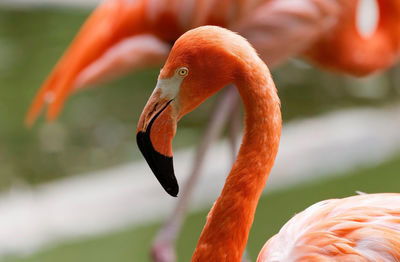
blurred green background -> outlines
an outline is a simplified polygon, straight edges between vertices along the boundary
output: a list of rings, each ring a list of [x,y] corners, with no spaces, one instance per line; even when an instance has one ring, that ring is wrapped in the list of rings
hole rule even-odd
[[[37,90],[89,14],[86,10],[67,8],[8,9],[0,8],[0,190],[6,192],[17,186],[31,186],[88,171],[101,169],[141,158],[135,142],[136,124],[142,109],[155,85],[159,69],[138,72],[112,83],[73,95],[68,101],[62,114],[56,122],[46,123],[42,118],[31,130],[23,126],[24,116]],[[400,68],[393,68],[384,74],[363,79],[341,76],[317,70],[301,62],[294,61],[272,71],[282,102],[282,111],[284,121],[321,114],[329,111],[368,105],[378,107],[398,103],[400,96]],[[392,160],[378,167],[346,174],[328,180],[302,185],[264,196],[259,206],[249,241],[249,252],[254,260],[264,242],[281,227],[288,218],[316,201],[328,198],[352,195],[356,190],[375,192],[399,191],[400,178],[397,174],[400,169],[400,156],[393,156]],[[132,226],[123,231],[56,247],[22,259],[10,258],[4,261],[36,261],[40,262],[55,261],[148,261],[148,249],[151,238],[159,225]],[[175,149],[197,143],[215,99],[211,99],[182,120],[174,144]],[[188,261],[204,222],[207,209],[190,215],[178,244],[180,261]]]

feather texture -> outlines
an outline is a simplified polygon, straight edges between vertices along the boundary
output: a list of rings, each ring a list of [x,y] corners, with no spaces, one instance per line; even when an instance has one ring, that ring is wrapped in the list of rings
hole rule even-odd
[[[259,255],[258,262],[283,261],[293,262],[308,261],[400,261],[400,194],[366,194],[340,199],[334,199],[318,202],[295,216],[283,226],[279,233],[269,240],[263,248]]]

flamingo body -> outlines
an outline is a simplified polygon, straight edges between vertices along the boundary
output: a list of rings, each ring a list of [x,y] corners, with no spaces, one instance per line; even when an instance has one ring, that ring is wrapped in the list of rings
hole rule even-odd
[[[41,87],[30,108],[25,121],[28,126],[32,125],[45,106],[48,106],[46,118],[51,121],[57,117],[69,95],[82,88],[110,80],[126,73],[144,68],[160,66],[167,58],[172,45],[181,34],[192,28],[207,24],[213,24],[229,28],[242,34],[254,45],[263,60],[273,67],[295,55],[300,55],[324,67],[336,71],[358,75],[363,75],[387,68],[397,61],[399,48],[397,44],[400,38],[398,33],[399,21],[396,17],[400,15],[399,9],[394,8],[397,0],[378,1],[381,17],[379,29],[373,37],[367,38],[360,37],[354,29],[357,0],[167,0],[105,0],[89,17],[74,40]],[[157,238],[154,249],[154,257],[160,256],[158,250],[172,249],[171,245],[178,233],[186,203],[183,197],[178,204],[175,214],[167,223],[163,231]],[[218,132],[219,119],[215,118],[207,130],[204,141],[198,152],[195,167],[184,193],[188,194],[195,181],[208,144]],[[362,58],[372,50],[380,50],[367,59],[355,59],[348,55],[356,49]],[[224,95],[223,100],[234,109],[237,93]],[[171,251],[167,251],[167,258],[156,258],[157,262],[175,261]],[[218,114],[219,118],[233,110],[222,104],[223,110]],[[334,34],[341,35],[339,41]],[[363,49],[357,49],[361,44]]]
[[[399,22],[400,12],[400,1],[377,0],[379,7],[379,19],[376,29],[368,36],[362,36],[356,25],[357,14],[357,10],[360,0],[355,0],[351,1],[343,0],[341,6],[341,10],[338,17],[341,22],[339,23],[328,32],[320,37],[315,43],[311,45],[305,53],[308,58],[323,67],[336,71],[343,71],[358,76],[363,76],[388,67],[398,61],[400,54],[400,26]],[[378,54],[384,54],[382,57]]]
[[[360,261],[400,261],[400,194],[363,194],[342,199],[334,199],[318,202],[295,216],[283,226],[279,233],[270,239],[265,245],[259,255],[257,262],[282,261]]]
[[[211,210],[192,257],[192,262],[215,261],[240,262],[245,248],[259,198],[264,187],[278,151],[281,129],[280,102],[272,79],[268,69],[248,42],[243,38],[225,29],[213,26],[204,26],[187,32],[177,40],[160,74],[157,85],[140,118],[137,131],[137,142],[146,160],[164,189],[172,196],[176,196],[179,188],[174,174],[172,158],[172,139],[175,134],[177,123],[181,117],[193,110],[206,99],[229,83],[233,83],[238,89],[245,109],[245,128],[241,147],[221,193]],[[394,261],[400,260],[400,194],[366,194],[338,200],[329,200],[317,203],[296,216],[286,224],[280,233],[267,242],[259,256],[258,262],[275,261]]]
[[[26,117],[26,125],[32,125],[45,105],[49,105],[47,116],[49,120],[55,119],[61,110],[65,101],[70,94],[79,88],[106,81],[135,70],[162,65],[167,57],[172,44],[181,35],[189,29],[208,24],[222,26],[239,32],[250,41],[269,65],[274,66],[295,55],[302,55],[324,67],[337,71],[359,75],[363,75],[387,68],[397,61],[400,47],[400,23],[397,18],[400,14],[400,8],[397,0],[378,0],[381,17],[377,31],[372,37],[362,38],[355,27],[355,19],[358,0],[197,0],[105,0],[89,17],[74,40],[46,80],[37,94]]]

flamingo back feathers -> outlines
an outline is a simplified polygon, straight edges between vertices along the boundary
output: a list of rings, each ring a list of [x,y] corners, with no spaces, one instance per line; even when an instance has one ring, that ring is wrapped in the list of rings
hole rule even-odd
[[[268,66],[274,66],[283,62],[289,57],[294,56],[304,51],[324,33],[334,26],[337,22],[341,10],[338,1],[314,0],[288,0],[284,1],[276,0],[265,1],[248,15],[234,25],[233,29],[237,30],[252,43]]]
[[[311,206],[288,221],[276,236],[270,239],[265,245],[259,255],[257,262],[278,261],[291,261],[295,262],[312,261],[380,261],[384,262],[395,261],[400,261],[400,194],[379,194],[361,195],[340,199],[322,201]]]

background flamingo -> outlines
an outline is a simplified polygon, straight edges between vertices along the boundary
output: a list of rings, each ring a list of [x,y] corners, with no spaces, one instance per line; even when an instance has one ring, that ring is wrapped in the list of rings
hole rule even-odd
[[[367,38],[360,37],[355,25],[356,8],[359,1],[352,1],[350,5],[345,1],[332,2],[299,0],[283,1],[195,1],[167,1],[160,3],[149,1],[138,1],[134,3],[118,0],[120,1],[106,1],[92,14],[71,46],[40,90],[27,117],[27,123],[32,124],[46,102],[49,103],[48,119],[52,119],[56,117],[65,99],[72,90],[107,80],[132,70],[160,65],[165,59],[170,49],[171,43],[181,34],[190,28],[205,24],[215,24],[232,28],[244,34],[253,44],[270,65],[276,65],[293,55],[301,53],[320,64],[335,70],[360,75],[383,69],[394,63],[397,56],[399,33],[395,26],[397,21],[390,18],[400,13],[397,4],[380,1],[380,23],[375,33]],[[213,116],[198,152],[192,173],[193,178],[188,181],[176,210],[157,240],[156,253],[167,248],[166,252],[170,253],[171,245],[179,231],[189,193],[194,185],[209,143],[216,137],[224,124],[225,115],[230,114],[237,109],[237,95],[234,90],[227,90],[216,107]],[[357,52],[369,57],[371,49],[379,48],[379,57],[375,52],[371,59],[352,60],[353,55],[348,53],[358,49],[352,47],[346,49],[347,53],[343,52],[341,61],[336,61],[327,56],[333,50],[346,48],[348,42],[358,46],[361,42],[365,49]],[[338,44],[337,35],[343,36]],[[233,123],[238,121],[233,116]],[[335,32],[329,34],[330,29]],[[380,59],[383,55],[386,59]]]
[[[167,192],[175,197],[178,192],[178,187],[173,168],[171,146],[177,123],[181,117],[194,109],[206,99],[229,83],[235,83],[242,98],[246,113],[244,134],[241,148],[220,196],[214,204],[210,212],[191,261],[240,261],[246,244],[258,201],[278,151],[281,129],[280,101],[268,69],[245,39],[225,29],[211,26],[206,26],[189,31],[177,40],[164,67],[160,74],[157,85],[140,118],[137,131],[137,141],[140,149],[156,177]],[[312,206],[289,221],[278,234],[269,240],[259,254],[258,261],[324,261],[330,259],[341,261],[396,261],[400,259],[400,194],[365,194],[358,196],[337,200],[322,201]]]
[[[28,125],[33,124],[45,103],[49,104],[47,119],[54,119],[59,113],[66,98],[75,89],[106,80],[133,70],[159,65],[164,61],[173,42],[184,32],[191,28],[206,24],[212,24],[234,29],[243,34],[255,47],[260,53],[263,59],[273,65],[277,65],[289,57],[303,53],[312,60],[326,67],[342,72],[363,75],[384,69],[394,64],[399,55],[400,35],[397,17],[400,12],[400,7],[398,1],[378,1],[380,18],[375,32],[368,37],[361,36],[355,24],[359,0],[349,1],[298,0],[238,1],[229,0],[221,1],[191,1],[173,0],[157,2],[143,0],[132,2],[125,0],[105,0],[90,16],[73,42],[45,82],[33,102],[26,119]],[[332,55],[331,50],[336,50],[338,55]]]

